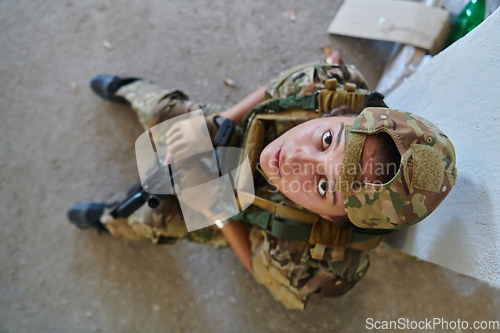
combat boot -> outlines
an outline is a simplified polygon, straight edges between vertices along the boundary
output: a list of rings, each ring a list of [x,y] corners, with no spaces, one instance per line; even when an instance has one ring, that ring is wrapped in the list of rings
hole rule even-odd
[[[91,81],[90,85],[92,89],[97,95],[106,100],[117,103],[129,105],[128,101],[124,98],[116,95],[116,92],[123,86],[131,83],[139,79],[136,78],[121,78],[117,76],[114,76],[102,74],[93,77]]]
[[[96,229],[100,231],[107,231],[100,221],[100,217],[101,217],[105,209],[116,205],[116,203],[109,204],[101,203],[88,202],[86,203],[78,203],[74,205],[68,210],[67,215],[70,222],[76,225],[80,229]]]

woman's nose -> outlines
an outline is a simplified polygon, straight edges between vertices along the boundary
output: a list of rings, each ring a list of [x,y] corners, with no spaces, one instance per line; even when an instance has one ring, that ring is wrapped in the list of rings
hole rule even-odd
[[[284,163],[289,164],[288,168],[291,168],[295,174],[300,174],[304,175],[308,174],[324,174],[326,169],[325,162],[325,157],[313,149],[299,147],[294,148]]]

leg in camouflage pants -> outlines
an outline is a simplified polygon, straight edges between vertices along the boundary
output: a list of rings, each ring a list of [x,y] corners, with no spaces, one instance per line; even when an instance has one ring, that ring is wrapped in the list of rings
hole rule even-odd
[[[228,245],[223,235],[215,225],[188,233],[184,222],[179,204],[176,198],[169,196],[155,209],[151,209],[148,205],[144,205],[126,219],[121,218],[115,219],[109,214],[110,210],[105,211],[100,220],[111,235],[121,238],[136,240],[145,240],[155,243],[174,243],[179,240],[185,239],[201,243],[211,244],[216,247],[223,247]],[[138,80],[119,89],[117,95],[125,98],[132,106],[145,130],[171,118],[196,110],[202,109],[206,117],[225,110],[226,106],[211,104],[205,104],[189,101],[187,96],[180,91],[160,89],[157,85],[142,80]]]

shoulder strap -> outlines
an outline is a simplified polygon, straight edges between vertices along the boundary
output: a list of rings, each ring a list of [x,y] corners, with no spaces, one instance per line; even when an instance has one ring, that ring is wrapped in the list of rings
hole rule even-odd
[[[292,109],[296,109],[307,110],[316,112],[316,117],[318,117],[318,96],[319,92],[308,95],[302,96],[290,96],[285,98],[279,99],[273,99],[265,101],[258,105],[254,107],[251,111],[247,113],[243,119],[240,124],[240,128],[246,128],[249,121],[251,119],[257,114],[261,114],[266,113],[273,114],[280,113],[287,110]]]
[[[390,230],[353,229],[342,230],[329,221],[323,219],[316,214],[300,210],[287,206],[259,197],[255,196],[253,204],[263,210],[243,212],[243,219],[248,223],[256,225],[262,228],[269,234],[279,238],[292,240],[303,241],[313,244],[322,244],[328,247],[342,247],[347,246],[354,249],[367,250],[374,248],[380,240],[380,236],[389,233]],[[251,195],[245,192],[239,191],[237,196],[243,200],[247,200],[251,199]],[[321,240],[315,235],[322,234]]]
[[[268,212],[272,214],[277,215],[282,219],[295,220],[295,221],[307,224],[312,225],[321,218],[317,214],[304,211],[300,210],[287,206],[259,197],[255,196],[253,203],[256,206],[263,209]],[[248,193],[241,191],[237,193],[239,198],[240,196],[244,201],[248,201],[251,197]]]

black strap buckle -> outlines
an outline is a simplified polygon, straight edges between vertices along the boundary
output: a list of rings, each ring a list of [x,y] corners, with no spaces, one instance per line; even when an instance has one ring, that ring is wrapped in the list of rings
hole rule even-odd
[[[234,121],[231,119],[224,119],[221,125],[220,125],[214,138],[214,144],[216,147],[219,146],[227,146],[231,137],[231,135],[234,129]]]

